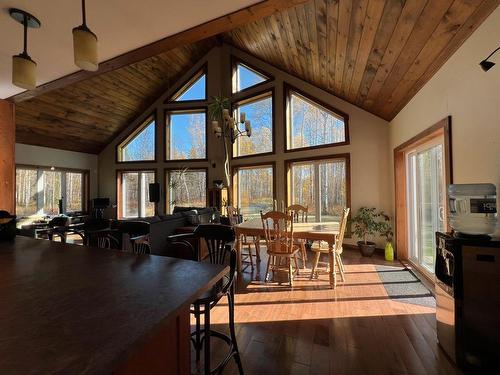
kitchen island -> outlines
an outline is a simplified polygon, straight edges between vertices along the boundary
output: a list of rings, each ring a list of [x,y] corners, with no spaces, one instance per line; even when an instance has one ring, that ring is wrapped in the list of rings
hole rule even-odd
[[[17,237],[14,241],[0,243],[0,374],[56,373],[87,374],[122,374],[147,373],[190,374],[190,331],[189,306],[197,297],[210,288],[228,272],[228,267],[164,257],[132,254],[116,251]]]

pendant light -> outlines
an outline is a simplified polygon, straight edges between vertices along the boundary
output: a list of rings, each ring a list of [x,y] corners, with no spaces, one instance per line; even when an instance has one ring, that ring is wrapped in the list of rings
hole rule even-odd
[[[31,59],[27,52],[27,31],[28,27],[35,28],[39,28],[41,25],[40,21],[32,15],[22,10],[11,8],[9,11],[10,16],[15,20],[23,25],[24,33],[24,47],[23,52],[18,55],[13,56],[12,65],[12,83],[16,86],[24,89],[31,90],[36,88],[36,62]]]
[[[83,22],[81,26],[76,27],[72,30],[73,36],[74,57],[74,61],[77,66],[83,70],[92,71],[98,70],[97,38],[97,36],[86,26],[86,17],[85,0],[82,0],[82,18]]]

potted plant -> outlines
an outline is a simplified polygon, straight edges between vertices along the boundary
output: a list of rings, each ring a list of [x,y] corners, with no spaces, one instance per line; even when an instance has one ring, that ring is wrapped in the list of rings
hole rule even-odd
[[[379,231],[380,235],[386,239],[385,250],[385,260],[390,261],[394,261],[394,250],[392,244],[393,231],[392,229],[391,220],[389,216],[383,212],[380,212],[379,215],[383,220],[379,222]]]
[[[351,221],[354,225],[353,232],[362,241],[358,241],[358,246],[363,256],[372,256],[375,250],[375,243],[371,241],[368,241],[368,238],[380,233],[381,227],[380,216],[381,218],[381,213],[377,212],[375,208],[361,207]]]

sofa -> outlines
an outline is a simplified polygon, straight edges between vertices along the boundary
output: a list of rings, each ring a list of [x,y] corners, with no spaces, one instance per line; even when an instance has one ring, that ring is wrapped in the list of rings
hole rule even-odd
[[[186,207],[179,207],[175,206],[172,214],[149,217],[138,219],[150,223],[150,239],[151,253],[157,255],[168,256],[167,241],[167,237],[176,233],[189,231],[189,229],[193,230],[199,224],[212,222],[215,212],[214,208]]]

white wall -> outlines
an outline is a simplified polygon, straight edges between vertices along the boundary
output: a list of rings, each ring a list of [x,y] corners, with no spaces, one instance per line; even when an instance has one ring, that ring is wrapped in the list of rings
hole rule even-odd
[[[66,168],[90,170],[90,200],[98,195],[98,155],[62,150],[37,146],[16,143],[15,148],[15,160],[16,164],[20,164]]]
[[[453,175],[455,183],[494,183],[497,187],[497,194],[500,193],[500,52],[491,59],[498,64],[485,74],[478,63],[500,45],[500,8],[497,8],[434,76],[390,123],[390,139],[391,159],[393,149],[430,126],[449,115],[452,115],[452,147]]]

